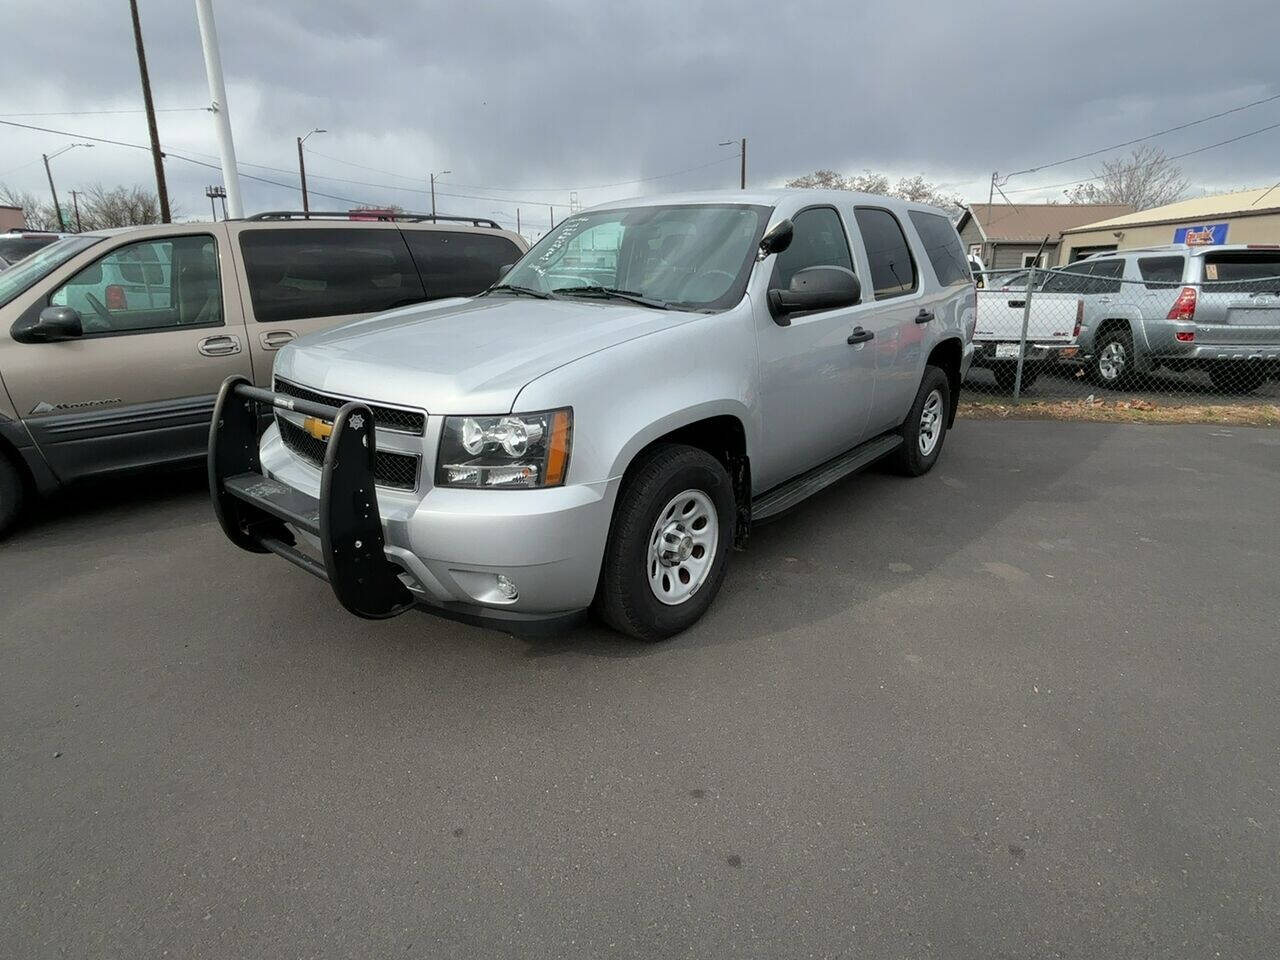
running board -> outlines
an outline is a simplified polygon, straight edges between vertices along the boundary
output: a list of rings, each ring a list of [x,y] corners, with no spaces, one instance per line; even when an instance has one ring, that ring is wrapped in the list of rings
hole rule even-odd
[[[753,500],[751,506],[752,521],[757,522],[773,517],[791,508],[835,482],[866,467],[895,450],[903,443],[902,435],[886,434],[865,443],[793,479]]]

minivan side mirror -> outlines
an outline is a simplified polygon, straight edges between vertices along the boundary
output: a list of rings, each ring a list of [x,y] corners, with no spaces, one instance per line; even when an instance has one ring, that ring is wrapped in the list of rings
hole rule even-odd
[[[65,341],[80,338],[83,334],[83,326],[80,315],[74,308],[67,306],[48,306],[43,308],[35,318],[29,319],[30,312],[17,320],[11,329],[13,340],[24,343],[44,343]]]
[[[793,222],[789,219],[784,219],[766,232],[759,245],[760,260],[769,255],[784,252],[790,245],[794,235]]]
[[[835,309],[856,305],[860,300],[860,281],[850,269],[836,266],[825,265],[810,267],[797,271],[786,290],[775,288],[768,291],[767,297],[771,314],[779,325],[789,325],[789,315]]]

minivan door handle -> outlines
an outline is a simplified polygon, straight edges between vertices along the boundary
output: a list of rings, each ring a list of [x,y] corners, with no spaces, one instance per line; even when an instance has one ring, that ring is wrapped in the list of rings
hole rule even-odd
[[[916,315],[914,319],[916,324],[924,324],[933,320],[935,315],[932,311],[922,308]]]
[[[289,330],[274,330],[263,332],[260,336],[260,342],[263,348],[269,350],[275,350],[280,348],[297,338],[297,334]]]
[[[861,326],[857,326],[850,334],[847,339],[848,344],[853,345],[869,341],[874,338],[874,332],[867,330]]]
[[[201,339],[197,345],[198,352],[207,357],[217,357],[238,354],[241,349],[239,338],[232,335],[216,335]]]

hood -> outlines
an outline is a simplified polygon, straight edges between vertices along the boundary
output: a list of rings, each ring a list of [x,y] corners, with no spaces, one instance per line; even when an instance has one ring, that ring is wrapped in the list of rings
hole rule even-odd
[[[551,300],[498,296],[409,307],[351,323],[301,339],[283,348],[276,359],[274,374],[311,389],[387,403],[425,408],[430,414],[507,413],[520,390],[532,380],[560,366],[610,346],[699,319],[703,314],[652,309],[615,301]]]

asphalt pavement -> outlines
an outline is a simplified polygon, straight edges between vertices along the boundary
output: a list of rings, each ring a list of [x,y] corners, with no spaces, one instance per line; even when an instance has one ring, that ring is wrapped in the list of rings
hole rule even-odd
[[[641,646],[593,627],[532,641],[414,614],[376,624],[343,614],[325,585],[275,558],[241,553],[219,534],[197,473],[84,489],[56,501],[0,547],[0,956],[41,957],[1179,957],[1274,957],[1280,919],[1280,431],[1243,428],[960,421],[932,475],[912,481],[875,471],[837,485],[757,533],[704,622],[667,644]]]

